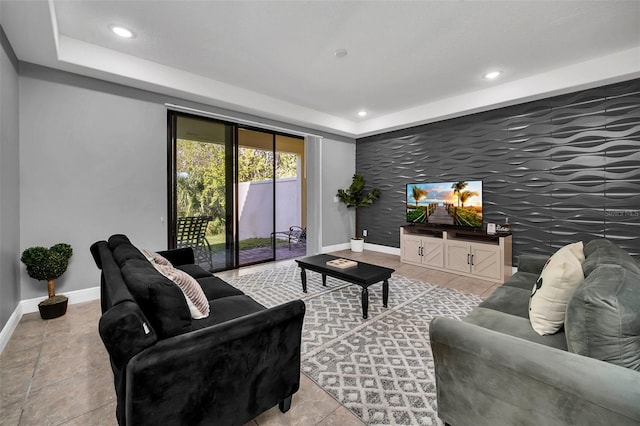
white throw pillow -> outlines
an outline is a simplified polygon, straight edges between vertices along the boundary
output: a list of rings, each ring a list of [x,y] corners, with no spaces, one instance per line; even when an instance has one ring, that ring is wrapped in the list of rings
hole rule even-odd
[[[538,334],[543,335],[554,334],[563,326],[568,302],[575,290],[584,280],[582,265],[584,258],[583,245],[581,241],[563,247],[550,257],[533,287],[529,303],[529,316],[532,327]]]
[[[173,266],[169,260],[157,253],[149,250],[143,249],[142,251],[146,258],[151,262],[158,265]]]
[[[152,262],[154,266],[159,272],[172,281],[182,290],[193,319],[200,319],[207,318],[210,313],[210,306],[207,298],[199,283],[195,279],[185,272],[168,265],[159,265]]]

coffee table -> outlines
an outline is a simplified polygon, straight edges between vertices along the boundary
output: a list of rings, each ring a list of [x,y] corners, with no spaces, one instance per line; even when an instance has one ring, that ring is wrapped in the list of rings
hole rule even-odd
[[[328,266],[325,262],[340,258],[332,255],[322,254],[295,260],[301,269],[301,276],[303,292],[307,293],[306,270],[310,270],[322,274],[322,284],[326,287],[326,277],[328,276],[361,286],[362,288],[362,307],[364,320],[368,318],[368,286],[382,281],[383,299],[383,306],[387,308],[388,302],[388,295],[389,289],[388,280],[396,270],[362,262],[358,262],[357,266],[345,269]]]

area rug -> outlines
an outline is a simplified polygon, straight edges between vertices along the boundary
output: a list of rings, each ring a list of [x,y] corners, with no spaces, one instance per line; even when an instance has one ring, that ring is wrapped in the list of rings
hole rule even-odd
[[[302,292],[299,268],[294,264],[227,280],[268,308],[290,300],[303,299],[307,308],[302,336],[302,372],[328,392],[342,404],[369,425],[443,425],[437,416],[433,360],[429,342],[429,323],[436,315],[461,319],[483,300],[478,296],[436,286],[394,274],[389,281],[389,308],[382,307],[382,285],[374,285],[369,288],[369,319],[362,319],[361,287],[328,277],[326,287],[322,287],[321,274],[307,271],[308,294]]]

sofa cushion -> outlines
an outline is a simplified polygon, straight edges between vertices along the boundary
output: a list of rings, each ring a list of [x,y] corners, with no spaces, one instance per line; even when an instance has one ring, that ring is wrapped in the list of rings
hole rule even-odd
[[[115,234],[111,236],[110,236],[108,240],[108,243],[109,247],[112,251],[117,247],[122,244],[131,244],[131,243],[129,239],[126,235],[122,234]]]
[[[178,286],[182,291],[190,311],[192,319],[200,319],[208,317],[210,312],[209,302],[200,285],[196,280],[185,272],[175,268],[169,264],[154,264],[155,268],[162,274]]]
[[[213,275],[200,266],[196,264],[185,264],[183,265],[175,265],[175,267],[186,272],[191,276],[197,279],[199,278],[210,277]]]
[[[567,351],[567,344],[564,332],[561,331],[552,335],[542,336],[533,330],[528,319],[498,311],[481,307],[477,307],[467,316],[462,321],[480,326],[484,328],[537,343]]]
[[[565,323],[565,329],[569,351],[640,371],[640,275],[617,265],[602,265],[593,270],[574,294],[568,304]]]
[[[129,290],[145,315],[149,319],[159,338],[162,339],[186,332],[191,330],[191,315],[182,291],[171,281],[158,272],[148,260],[133,259],[128,261],[121,269],[122,275]]]
[[[581,259],[584,260],[582,241],[562,247],[547,262],[540,276],[533,287],[529,304],[529,316],[532,328],[541,335],[549,335],[555,333],[562,328],[565,318],[567,302],[577,287],[584,279]]]
[[[528,319],[528,301],[531,293],[530,289],[525,290],[520,288],[507,286],[504,285],[497,288],[490,297],[480,303],[480,307],[494,310]]]
[[[513,287],[527,290],[530,297],[530,292],[533,286],[536,282],[539,276],[539,272],[538,274],[526,272],[522,272],[518,270],[518,271],[509,278],[502,286]]]
[[[596,239],[586,243],[584,250],[587,258],[583,264],[583,269],[585,277],[598,267],[602,265],[619,265],[640,276],[640,265],[625,251],[614,245],[611,241],[604,239]]]
[[[221,298],[232,296],[245,295],[242,291],[234,287],[217,277],[210,275],[207,277],[199,278],[197,279],[209,301]]]
[[[113,251],[113,256],[117,264],[121,267],[128,261],[134,259],[147,261],[147,260],[143,253],[139,251],[136,247],[130,244],[119,244]]]
[[[193,321],[193,329],[199,329],[224,322],[267,309],[247,295],[236,295],[210,301],[210,314],[208,318]]]

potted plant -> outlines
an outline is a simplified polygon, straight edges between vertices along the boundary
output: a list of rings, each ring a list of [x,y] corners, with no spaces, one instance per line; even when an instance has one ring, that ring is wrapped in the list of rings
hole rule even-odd
[[[378,189],[373,189],[367,192],[364,187],[365,185],[365,181],[363,175],[358,174],[354,174],[352,183],[348,189],[338,189],[337,196],[341,202],[345,203],[348,208],[354,207],[355,211],[355,235],[351,240],[351,250],[355,252],[359,252],[363,251],[364,241],[360,236],[359,227],[359,208],[369,206],[376,200],[380,198],[381,191]]]
[[[55,279],[59,278],[67,269],[69,259],[72,255],[72,247],[68,244],[64,243],[60,243],[48,248],[38,246],[29,248],[23,251],[21,258],[21,262],[25,264],[29,276],[37,280],[43,280],[47,281],[48,287],[48,298],[38,304],[42,319],[50,319],[60,317],[66,313],[68,298],[62,295],[55,296]]]

